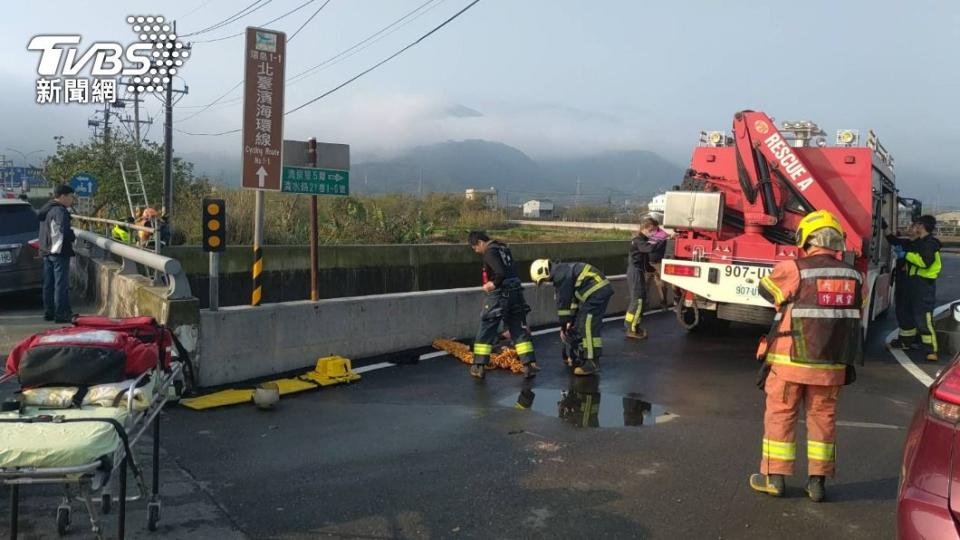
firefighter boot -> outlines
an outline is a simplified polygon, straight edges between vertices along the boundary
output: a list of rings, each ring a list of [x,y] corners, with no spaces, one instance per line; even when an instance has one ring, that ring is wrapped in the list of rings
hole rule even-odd
[[[907,342],[901,338],[896,338],[889,343],[889,347],[893,349],[908,350],[911,348],[911,344]]]
[[[926,359],[927,361],[936,362],[938,361],[938,354],[934,352],[931,352],[926,354]]]
[[[540,369],[535,362],[530,362],[523,365],[523,374],[525,379],[530,379],[535,378]]]
[[[778,474],[766,475],[758,473],[753,473],[749,478],[749,484],[752,489],[756,491],[768,494],[775,497],[782,497],[785,491],[785,483],[784,476]]]
[[[485,368],[483,364],[472,364],[469,369],[469,372],[471,376],[480,380],[483,380],[485,376]]]
[[[634,332],[629,330],[625,332],[625,337],[632,339],[641,340],[647,339],[648,335],[647,331],[639,326]]]
[[[600,370],[597,362],[593,359],[585,359],[581,364],[577,365],[574,369],[574,374],[578,376],[585,376],[592,375],[596,373]]]
[[[810,499],[814,502],[822,502],[825,498],[825,477],[820,475],[814,475],[809,477],[807,485],[805,489]]]

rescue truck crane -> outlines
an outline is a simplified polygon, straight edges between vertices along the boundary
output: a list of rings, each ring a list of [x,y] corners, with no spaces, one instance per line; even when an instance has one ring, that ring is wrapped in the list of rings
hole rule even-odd
[[[676,309],[679,322],[688,330],[699,330],[730,321],[769,325],[775,316],[772,306],[758,294],[759,279],[770,273],[775,262],[799,257],[793,234],[801,218],[815,210],[829,210],[841,220],[847,235],[845,258],[864,274],[864,336],[870,321],[884,313],[891,304],[895,258],[885,236],[884,223],[892,233],[897,229],[898,210],[906,205],[910,215],[920,215],[920,202],[897,197],[893,159],[871,131],[861,147],[857,130],[838,130],[835,146],[827,146],[825,134],[813,121],[784,122],[779,130],[768,114],[748,110],[735,114],[731,136],[723,132],[703,133],[679,190],[667,192],[663,225],[676,231],[672,256],[663,260],[662,279],[673,285],[678,296]]]

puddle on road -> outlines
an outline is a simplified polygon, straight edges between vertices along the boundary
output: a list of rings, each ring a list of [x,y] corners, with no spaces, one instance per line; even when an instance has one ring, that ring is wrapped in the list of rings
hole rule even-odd
[[[578,377],[571,381],[570,386],[564,390],[545,387],[524,388],[518,396],[508,396],[498,402],[503,406],[529,410],[545,415],[559,418],[578,427],[624,427],[651,426],[664,423],[677,417],[660,405],[644,401],[640,395],[635,393],[620,394],[600,391],[598,377]]]

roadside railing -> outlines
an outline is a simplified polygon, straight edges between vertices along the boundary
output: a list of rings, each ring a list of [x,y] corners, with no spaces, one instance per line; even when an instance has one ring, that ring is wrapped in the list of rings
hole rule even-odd
[[[120,272],[124,274],[139,274],[137,264],[156,271],[162,280],[155,279],[155,284],[167,284],[166,298],[170,299],[179,299],[192,297],[187,275],[179,261],[159,254],[159,241],[156,228],[137,225],[119,221],[75,215],[71,219],[95,225],[104,224],[107,231],[107,235],[100,235],[92,231],[74,227],[77,239],[118,257],[123,261]],[[128,230],[149,232],[154,236],[154,251],[111,239],[109,229],[118,224]]]

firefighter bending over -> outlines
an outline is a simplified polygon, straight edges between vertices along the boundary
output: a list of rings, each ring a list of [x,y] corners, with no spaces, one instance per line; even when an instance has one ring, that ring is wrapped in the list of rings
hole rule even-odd
[[[797,450],[796,425],[802,403],[806,412],[808,472],[807,493],[814,502],[825,499],[825,478],[835,475],[836,440],[835,415],[840,387],[855,380],[854,363],[862,360],[861,324],[862,276],[855,268],[839,259],[844,249],[845,237],[841,224],[833,214],[822,210],[808,214],[800,223],[797,233],[797,245],[804,250],[800,259],[778,262],[770,275],[761,280],[760,294],[777,307],[777,313],[771,332],[761,343],[757,358],[764,360],[759,383],[766,394],[760,473],[751,475],[748,481],[752,489],[778,497],[784,495],[785,477],[793,474]]]
[[[602,347],[602,325],[607,306],[613,294],[612,286],[600,270],[586,263],[580,262],[563,263],[550,261],[546,259],[538,259],[532,263],[530,270],[531,278],[538,286],[545,281],[550,281],[554,285],[561,331],[561,339],[571,345],[572,354],[570,360],[575,375],[590,375],[599,371],[599,363]]]
[[[526,322],[526,314],[529,310],[524,298],[520,280],[515,270],[511,251],[507,245],[497,240],[491,240],[483,231],[471,231],[468,236],[468,243],[475,252],[482,255],[483,265],[483,288],[485,295],[480,325],[473,347],[473,363],[469,370],[470,375],[483,380],[485,373],[485,367],[489,362],[493,347],[498,338],[501,321],[507,326],[516,351],[523,365],[525,378],[532,378],[538,372],[531,335]]]

